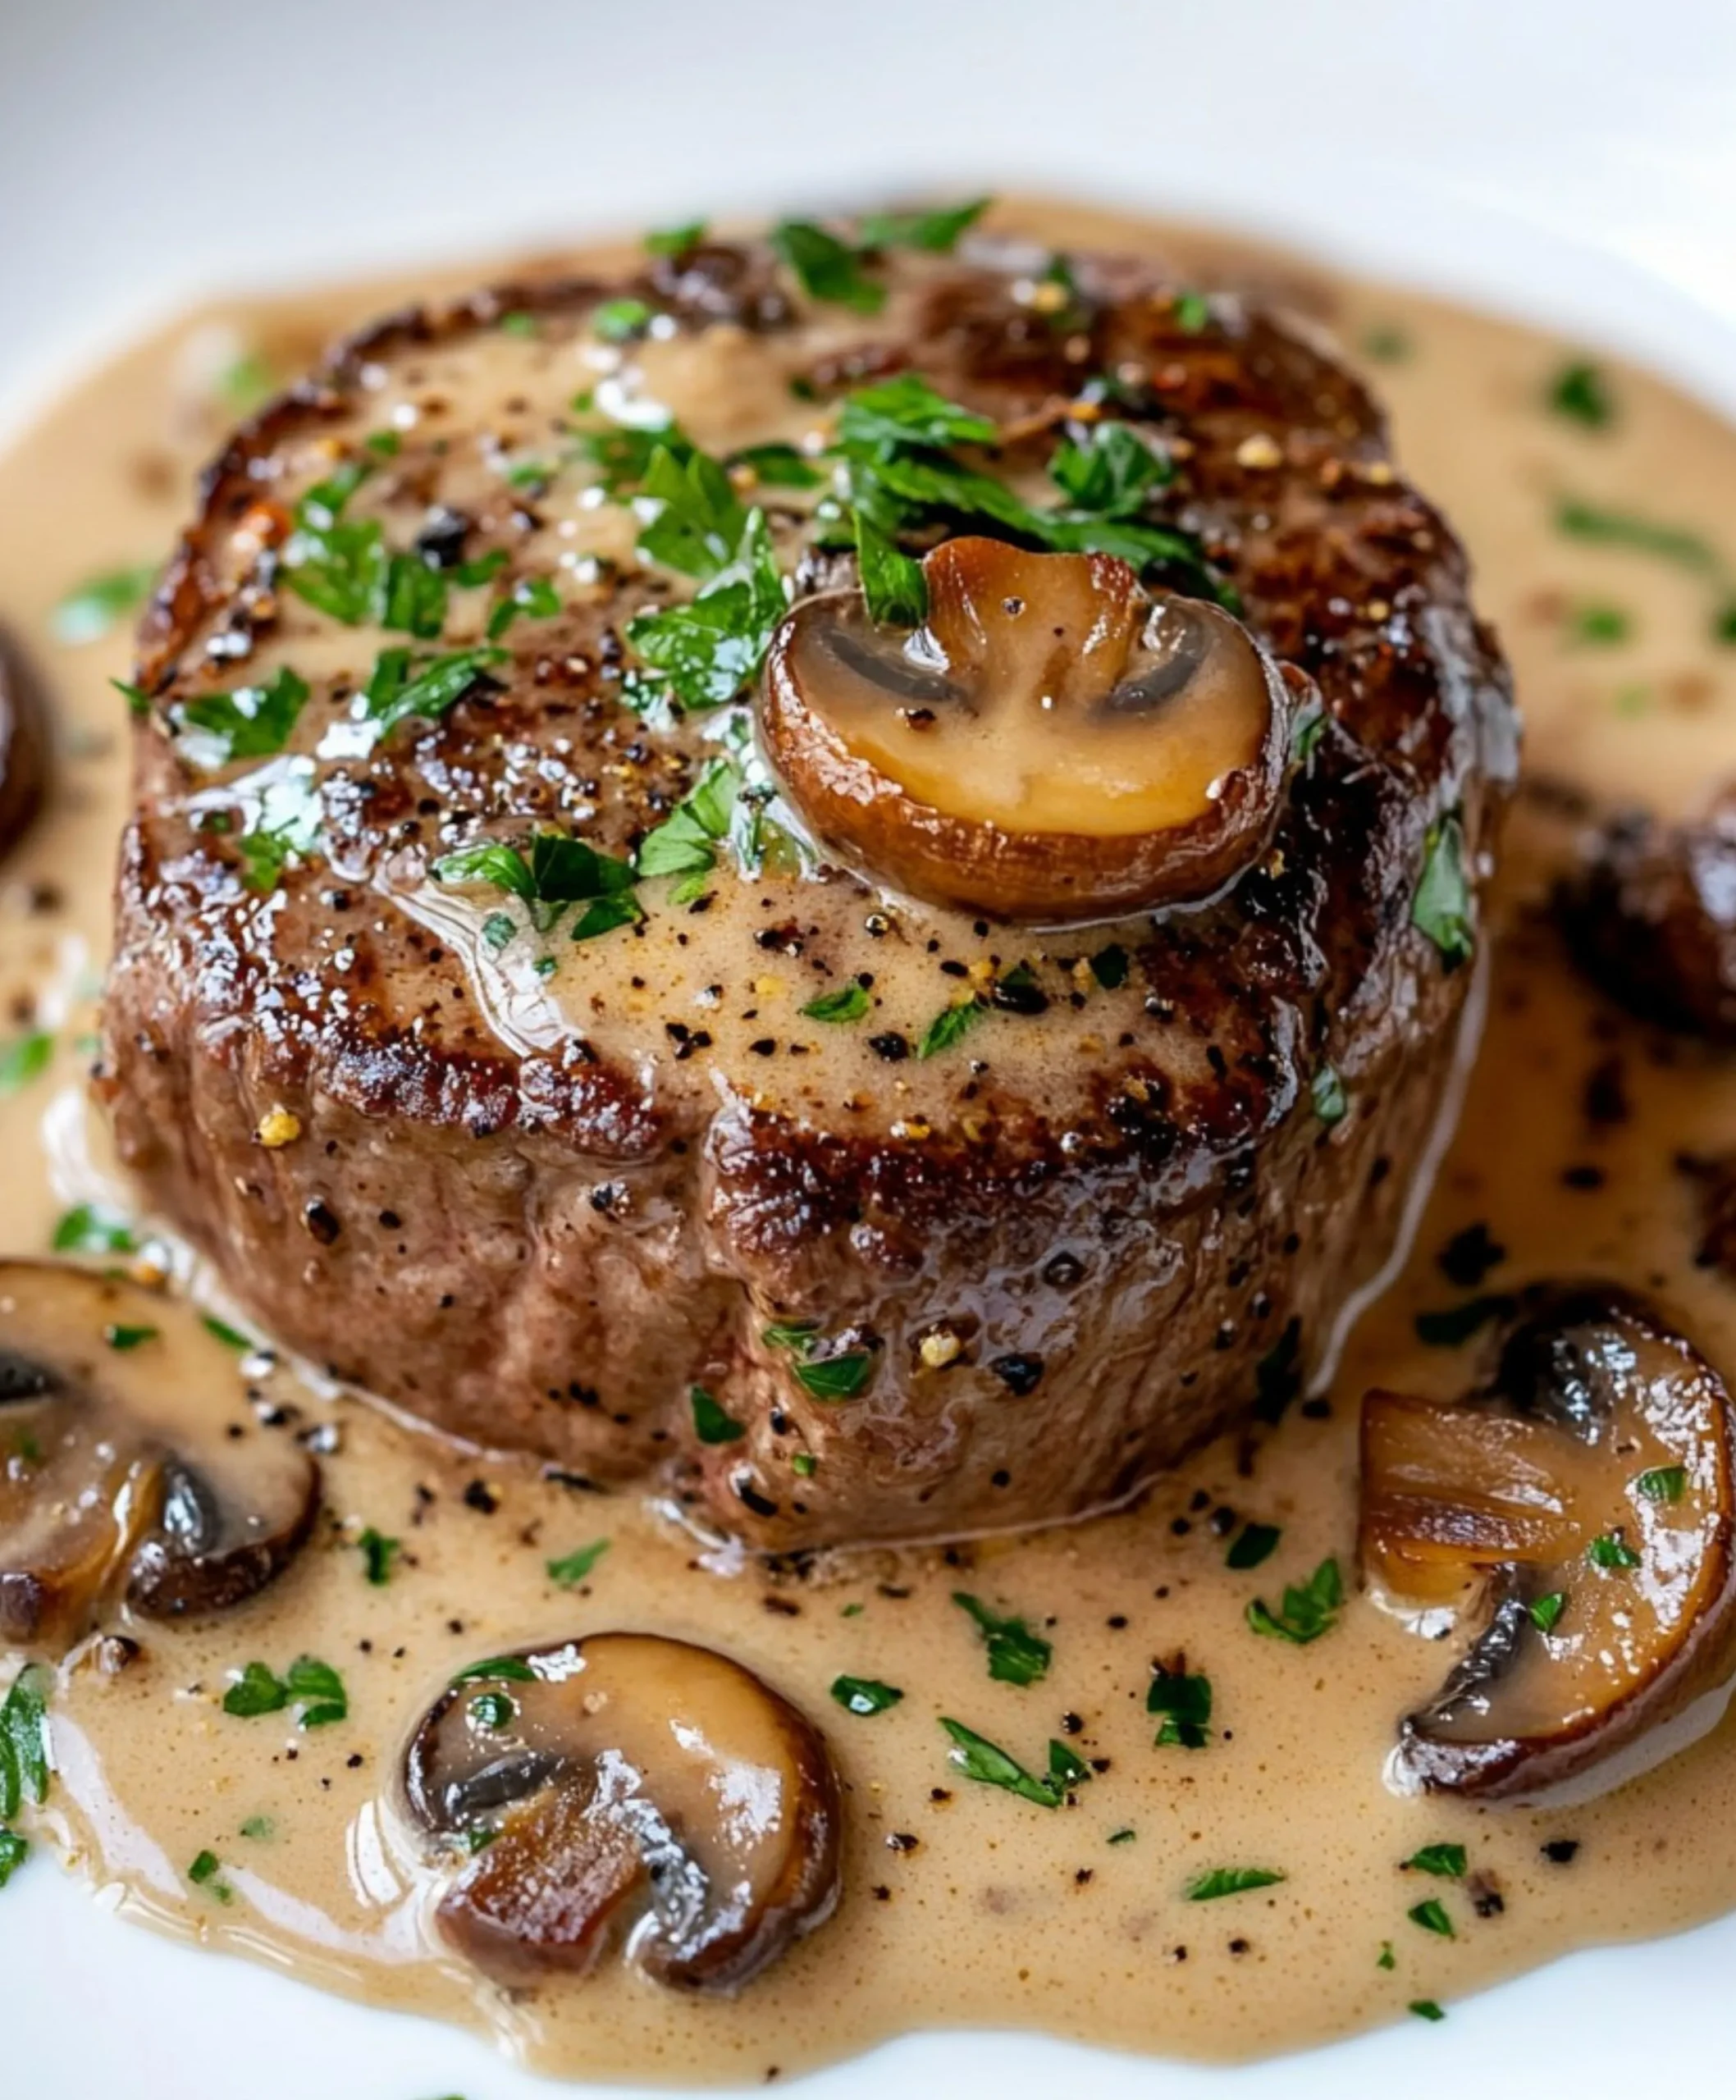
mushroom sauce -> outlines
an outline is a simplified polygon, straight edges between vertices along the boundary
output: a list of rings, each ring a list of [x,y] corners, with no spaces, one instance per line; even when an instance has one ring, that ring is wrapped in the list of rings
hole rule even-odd
[[[170,327],[84,381],[0,455],[0,619],[39,665],[56,709],[61,759],[49,810],[0,873],[0,1139],[11,1162],[0,1244],[9,1257],[71,1253],[190,1285],[213,1316],[117,1330],[159,1356],[151,1375],[217,1395],[235,1439],[299,1436],[324,1467],[324,1509],[311,1547],[258,1596],[192,1624],[115,1616],[57,1673],[48,1695],[53,1779],[15,1827],[142,1920],[355,1996],[480,2026],[551,2072],[758,2083],[921,2025],[1021,2026],[1193,2058],[1268,2055],[1392,2019],[1441,2017],[1464,1993],[1580,1944],[1677,1929],[1736,1901],[1736,1735],[1726,1723],[1619,1791],[1548,1810],[1396,1794],[1383,1779],[1400,1721],[1441,1687],[1463,1637],[1381,1609],[1357,1575],[1357,1417],[1369,1387],[1446,1399],[1474,1382],[1491,1321],[1533,1280],[1594,1275],[1655,1295],[1715,1367],[1736,1366],[1736,1285],[1697,1260],[1701,1192],[1683,1165],[1736,1144],[1736,1075],[1710,1052],[1625,1018],[1574,970],[1545,905],[1586,809],[1635,800],[1679,815],[1736,761],[1736,649],[1719,641],[1717,536],[1736,507],[1736,431],[1663,383],[1517,326],[1177,229],[1023,204],[998,217],[1053,244],[1137,248],[1263,280],[1373,367],[1403,463],[1464,537],[1515,671],[1528,742],[1467,1056],[1462,1107],[1400,1273],[1348,1333],[1327,1390],[1295,1398],[1281,1425],[1205,1449],[1128,1511],[1032,1536],[768,1567],[678,1529],[653,1510],[450,1447],[244,1345],[185,1255],[134,1222],[82,1088],[127,781],[122,701],[134,605],[124,573],[161,559],[197,468],[266,375],[302,369],[324,338],[402,298],[401,284],[217,308]],[[404,1747],[441,1691],[477,1661],[612,1631],[675,1636],[744,1664],[826,1733],[842,1786],[843,1894],[834,1915],[733,1998],[686,1997],[607,1955],[592,1974],[516,1988],[487,1979],[436,1923],[451,1869],[418,1838],[401,1791]]]

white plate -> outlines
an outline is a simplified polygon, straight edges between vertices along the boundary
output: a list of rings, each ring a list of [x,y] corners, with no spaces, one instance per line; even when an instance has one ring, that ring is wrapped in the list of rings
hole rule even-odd
[[[280,9],[227,0],[0,0],[0,428],[138,322],[201,293],[693,213],[1003,180],[1221,217],[1388,273],[1482,297],[1650,358],[1736,410],[1736,7],[1719,0],[878,0],[803,7],[748,0],[304,0]],[[38,1863],[0,1897],[0,2090],[53,2100],[203,2100],[244,2093],[249,2100],[532,2100],[550,2091],[456,2032],[337,2002],[242,1961],[199,1955],[103,1916],[74,1885]],[[813,2100],[945,2093],[1263,2100],[1373,2100],[1423,2081],[1499,2100],[1648,2087],[1683,2098],[1729,2091],[1736,1918],[1670,1942],[1581,1956],[1453,2008],[1444,2026],[1402,2026],[1300,2059],[1225,2074],[1114,2057],[1021,2035],[915,2037],[813,2080]]]

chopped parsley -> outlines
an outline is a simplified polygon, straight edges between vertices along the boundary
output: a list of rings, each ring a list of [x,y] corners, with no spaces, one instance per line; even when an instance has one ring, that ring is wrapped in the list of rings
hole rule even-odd
[[[398,1538],[386,1536],[371,1525],[363,1531],[357,1542],[363,1559],[366,1580],[372,1586],[385,1586],[390,1582],[393,1562],[401,1550],[401,1542]]]
[[[1195,1879],[1186,1890],[1186,1899],[1190,1901],[1210,1901],[1277,1885],[1288,1879],[1283,1871],[1263,1868],[1222,1868],[1208,1870]]]
[[[955,1591],[951,1600],[974,1620],[985,1641],[990,1679],[1026,1687],[1042,1680],[1047,1675],[1053,1655],[1051,1643],[1030,1629],[1022,1618],[1000,1618],[973,1594]]]
[[[1425,838],[1423,865],[1411,906],[1411,923],[1435,944],[1450,971],[1469,958],[1474,950],[1475,938],[1465,862],[1463,825],[1457,814],[1450,814],[1430,826]]]
[[[785,589],[762,511],[747,511],[732,556],[691,600],[637,615],[628,624],[627,640],[677,700],[691,710],[710,710],[733,701],[756,677],[773,634],[787,607]],[[686,524],[673,523],[665,543],[688,552],[706,546],[710,528],[690,518]],[[649,531],[664,523],[660,515]]]
[[[1171,478],[1172,467],[1131,425],[1112,421],[1094,424],[1082,445],[1069,439],[1049,458],[1048,473],[1063,495],[1079,510],[1108,518],[1126,518],[1140,511],[1149,492]]]
[[[111,632],[144,600],[158,573],[153,564],[116,569],[93,577],[59,602],[52,616],[55,639],[74,646],[98,641]]]
[[[289,587],[314,608],[346,625],[359,626],[379,618],[384,604],[388,566],[382,529],[378,521],[346,521],[344,514],[349,500],[370,472],[372,461],[349,461],[303,495],[295,509],[295,528],[284,547],[284,564]]]
[[[928,607],[926,580],[920,562],[903,554],[891,538],[874,524],[866,509],[858,509],[854,518],[860,579],[869,616],[875,624],[916,628],[925,619]]]
[[[1465,1847],[1458,1843],[1443,1842],[1423,1847],[1403,1863],[1406,1869],[1445,1879],[1462,1879],[1467,1872],[1468,1860]]]
[[[866,1350],[855,1349],[818,1358],[811,1356],[794,1366],[797,1382],[812,1396],[826,1401],[852,1399],[861,1393],[872,1372],[872,1358]]]
[[[497,641],[521,615],[539,619],[556,618],[562,611],[562,601],[552,581],[544,576],[520,580],[494,608],[487,625],[487,639]]]
[[[1348,1098],[1341,1078],[1332,1066],[1323,1062],[1313,1073],[1310,1084],[1311,1102],[1315,1116],[1323,1124],[1330,1127],[1343,1120],[1348,1111]]]
[[[739,1440],[747,1435],[744,1425],[729,1417],[715,1397],[702,1386],[696,1385],[690,1387],[690,1403],[696,1433],[701,1443],[715,1445]]]
[[[868,1012],[870,1002],[869,992],[858,980],[852,979],[847,984],[818,997],[801,1007],[802,1017],[829,1024],[840,1025],[857,1021]]]
[[[51,1239],[51,1248],[57,1253],[121,1254],[135,1252],[136,1240],[128,1221],[89,1202],[68,1209],[57,1221]]]
[[[996,422],[943,397],[919,373],[904,372],[852,391],[843,403],[838,427],[838,448],[847,459],[887,455],[909,450],[948,450],[957,445],[994,445],[999,434]]]
[[[669,901],[675,905],[691,904],[705,889],[706,879],[715,865],[718,846],[728,835],[742,781],[739,769],[726,759],[712,761],[665,819],[644,838],[634,859],[638,879],[678,878]]]
[[[889,1710],[901,1701],[904,1696],[902,1690],[879,1681],[840,1674],[830,1686],[830,1696],[847,1711],[860,1717],[870,1716]]]
[[[1213,1707],[1213,1688],[1209,1679],[1203,1674],[1190,1674],[1183,1670],[1170,1671],[1159,1668],[1153,1678],[1146,1702],[1148,1713],[1163,1717],[1154,1740],[1156,1747],[1178,1746],[1196,1751],[1207,1746]]]
[[[47,1070],[52,1060],[55,1040],[49,1032],[36,1029],[27,1032],[0,1046],[0,1098],[9,1098],[41,1076]]]
[[[1256,1634],[1306,1646],[1332,1629],[1343,1600],[1342,1577],[1336,1558],[1327,1558],[1302,1585],[1286,1586],[1280,1609],[1275,1612],[1262,1600],[1255,1599],[1247,1606],[1246,1617],[1249,1626]]]
[[[526,905],[533,926],[544,934],[552,931],[569,905],[583,904],[589,907],[574,923],[571,936],[577,940],[637,920],[642,913],[631,893],[636,876],[630,864],[601,852],[582,840],[560,833],[535,833],[523,850],[500,841],[480,842],[449,854],[436,864],[432,873],[440,883],[488,883],[514,895]],[[489,943],[498,951],[511,936],[509,919],[506,934]]]
[[[1250,1521],[1244,1525],[1230,1545],[1226,1554],[1226,1566],[1233,1571],[1247,1572],[1263,1564],[1276,1549],[1281,1537],[1281,1527]]]
[[[620,297],[601,302],[593,312],[591,322],[596,333],[607,342],[617,344],[625,343],[644,333],[654,317],[652,308],[642,299],[632,297]]]
[[[213,1315],[201,1315],[200,1324],[211,1336],[224,1346],[240,1354],[251,1350],[256,1345],[249,1336]]]
[[[859,237],[863,246],[870,248],[906,247],[936,253],[951,253],[959,239],[984,212],[993,199],[984,195],[958,206],[911,212],[884,212],[866,215],[859,223]]]
[[[774,253],[791,270],[807,296],[821,302],[842,304],[861,313],[876,313],[884,304],[885,289],[866,273],[858,249],[812,221],[784,221],[774,228],[769,240]]]
[[[1556,527],[1566,536],[1590,542],[1648,553],[1693,570],[1716,573],[1721,566],[1716,551],[1704,537],[1690,529],[1672,526],[1638,514],[1611,509],[1570,496],[1559,499],[1555,513]]]
[[[698,219],[665,229],[654,230],[645,235],[643,244],[647,253],[659,256],[679,257],[702,243],[709,229],[709,222],[704,219]]]
[[[468,1704],[468,1714],[481,1727],[492,1730],[504,1728],[516,1717],[518,1708],[509,1694],[497,1690],[487,1690],[474,1696]]]
[[[1086,958],[1090,973],[1100,989],[1117,990],[1126,982],[1130,966],[1130,959],[1126,950],[1118,943],[1110,943]]]
[[[610,1540],[603,1537],[581,1547],[567,1556],[550,1559],[545,1564],[547,1577],[560,1587],[575,1588],[586,1580],[610,1548]]]
[[[496,667],[509,660],[509,651],[487,645],[438,654],[418,660],[407,647],[394,646],[383,651],[377,658],[364,696],[364,711],[382,739],[408,719],[436,719],[475,687]]]
[[[158,1337],[161,1331],[154,1326],[111,1323],[103,1329],[103,1338],[107,1345],[117,1352],[130,1352]]]
[[[310,693],[308,685],[286,664],[265,686],[245,686],[233,692],[210,694],[185,702],[175,712],[184,733],[181,742],[195,764],[208,768],[240,759],[274,756],[285,749]]]
[[[1634,1483],[1636,1490],[1642,1497],[1656,1502],[1673,1504],[1679,1502],[1684,1495],[1688,1483],[1687,1468],[1681,1464],[1647,1470],[1639,1475]]]
[[[46,1799],[52,1769],[47,1709],[53,1679],[43,1665],[29,1664],[20,1673],[0,1704],[0,1823],[10,1823],[25,1801],[39,1806]]]
[[[1565,1609],[1567,1600],[1565,1594],[1559,1591],[1546,1594],[1531,1601],[1527,1607],[1528,1616],[1539,1631],[1546,1635],[1551,1633],[1558,1623]]]
[[[3,1890],[14,1874],[28,1856],[29,1845],[25,1838],[5,1827],[0,1825],[0,1890]]]
[[[1005,1790],[1037,1805],[1053,1809],[1060,1806],[1070,1789],[1090,1780],[1090,1768],[1062,1743],[1052,1738],[1048,1744],[1048,1771],[1041,1775],[1033,1774],[1004,1751],[957,1720],[942,1716],[940,1723],[953,1742],[948,1759],[964,1776],[977,1783]]]
[[[1424,1999],[1411,2001],[1407,2009],[1412,2014],[1429,2022],[1440,2022],[1446,2017],[1445,2012],[1436,2001]]]
[[[726,463],[729,468],[747,469],[757,482],[765,486],[802,488],[818,486],[824,477],[798,449],[786,442],[774,442],[742,447],[728,454]]]
[[[222,1705],[226,1714],[240,1718],[254,1718],[294,1707],[297,1720],[304,1731],[345,1720],[349,1711],[347,1693],[337,1671],[314,1657],[304,1655],[292,1663],[285,1676],[280,1678],[263,1661],[250,1660],[226,1691]]]
[[[1118,1846],[1134,1842],[1136,1837],[1136,1831],[1132,1827],[1122,1827],[1110,1833],[1106,1841],[1111,1846]]]
[[[1571,607],[1565,619],[1568,637],[1575,643],[1597,646],[1615,646],[1626,641],[1632,635],[1633,624],[1631,614],[1623,607],[1606,600],[1587,600]]]
[[[456,1673],[450,1681],[453,1685],[485,1680],[528,1682],[537,1682],[537,1672],[520,1656],[504,1655],[484,1659]]]
[[[1577,358],[1562,367],[1549,384],[1546,396],[1548,406],[1559,416],[1591,429],[1606,428],[1615,420],[1616,407],[1607,380],[1600,368],[1589,361]]]
[[[1587,1548],[1587,1557],[1592,1564],[1605,1570],[1617,1571],[1629,1570],[1641,1565],[1641,1554],[1615,1532],[1594,1536]]]
[[[980,1001],[974,998],[946,1007],[928,1024],[918,1042],[916,1054],[920,1060],[927,1060],[953,1048],[984,1018],[988,1010]]]

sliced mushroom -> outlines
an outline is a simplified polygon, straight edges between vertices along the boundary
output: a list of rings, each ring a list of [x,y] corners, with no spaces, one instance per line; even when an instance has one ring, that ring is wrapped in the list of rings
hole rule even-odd
[[[1712,1367],[1644,1301],[1613,1287],[1554,1286],[1537,1295],[1505,1337],[1492,1384],[1457,1404],[1376,1390],[1366,1398],[1362,1420],[1362,1552],[1365,1573],[1396,1598],[1428,1607],[1456,1602],[1478,1632],[1437,1699],[1403,1720],[1392,1774],[1399,1785],[1507,1799],[1606,1788],[1679,1749],[1717,1719],[1736,1675],[1736,1584],[1732,1560],[1732,1413],[1727,1390]]]
[[[1021,922],[1060,924],[1202,897],[1217,889],[1259,852],[1276,811],[1293,704],[1285,678],[1235,619],[1205,601],[1144,592],[1128,564],[1103,555],[1031,553],[990,539],[947,541],[924,559],[929,611],[915,631],[875,627],[860,592],[834,592],[798,604],[778,631],[769,655],[761,723],[768,758],[818,842],[875,882],[926,900]]]
[[[483,1847],[443,1897],[438,1913],[447,1936],[482,1968],[508,1983],[589,1969],[612,1942],[659,1983],[698,1991],[730,1992],[748,1981],[829,1914],[838,1892],[839,1796],[823,1735],[748,1669],[711,1650],[661,1637],[609,1632],[500,1659],[450,1686],[423,1719],[405,1753],[404,1790],[411,1816],[423,1829],[459,1847]]]
[[[1581,965],[1608,993],[1646,1020],[1702,1034],[1720,1043],[1736,1043],[1736,789],[1725,789],[1696,823],[1669,825],[1642,814],[1626,815],[1604,825],[1587,839],[1582,870],[1559,899],[1563,923]]]
[[[281,1574],[310,1536],[320,1503],[320,1474],[313,1460],[290,1439],[258,1429],[242,1408],[233,1358],[185,1306],[116,1278],[66,1263],[0,1262],[0,1644],[62,1654],[121,1600],[142,1616],[161,1618],[225,1611]]]
[[[48,773],[48,719],[39,682],[21,652],[4,632],[0,632],[0,857],[11,851],[29,829],[42,800]]]

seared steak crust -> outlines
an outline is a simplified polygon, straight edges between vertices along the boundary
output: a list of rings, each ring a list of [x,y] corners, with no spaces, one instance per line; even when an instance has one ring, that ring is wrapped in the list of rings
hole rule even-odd
[[[1057,320],[1019,258],[907,258],[878,316],[812,306],[758,247],[703,246],[622,285],[540,281],[386,320],[242,431],[221,459],[143,636],[135,819],[124,842],[102,1084],[125,1155],[155,1208],[204,1250],[266,1327],[336,1372],[481,1445],[524,1449],[599,1484],[656,1483],[716,1524],[769,1547],[939,1535],[1060,1518],[1121,1495],[1240,1413],[1317,1349],[1350,1289],[1378,1267],[1437,1108],[1469,976],[1412,916],[1431,837],[1456,812],[1474,912],[1515,750],[1508,680],[1449,528],[1389,464],[1379,413],[1355,377],[1271,314],[1218,296],[1208,319],[1146,265],[1074,258],[1075,303]],[[496,953],[427,878],[432,861],[467,841],[557,827],[624,856],[668,815],[716,750],[717,721],[636,713],[628,619],[684,594],[668,571],[632,556],[633,514],[578,494],[592,474],[568,463],[583,378],[655,390],[714,452],[825,427],[833,402],[866,379],[907,368],[1002,427],[1005,475],[1038,472],[1087,380],[1173,463],[1146,514],[1195,535],[1255,632],[1324,714],[1303,737],[1270,851],[1207,906],[1039,938],[876,898],[845,873],[739,874],[724,861],[687,903],[642,883],[646,920],[582,943],[555,937],[555,975],[534,975],[525,927]],[[512,618],[493,660],[455,702],[370,743],[349,733],[378,651],[407,637],[338,625],[285,587],[291,512],[322,477],[351,462],[368,469],[348,510],[430,561],[507,559],[435,649],[470,646],[515,579],[554,574],[561,610]],[[312,690],[281,758],[199,761],[182,710],[290,664]],[[848,559],[815,546],[811,495],[758,489],[797,591],[834,586]],[[314,797],[320,838],[262,874],[254,851],[286,766]],[[642,350],[599,345],[598,303],[628,299],[665,315]],[[872,984],[873,1011],[849,1028],[803,1017],[802,1005],[855,977]],[[924,1061],[911,1048],[962,987],[982,1002],[959,1045]],[[838,1398],[815,1368],[842,1358],[860,1389]],[[562,565],[601,543],[619,566]]]

